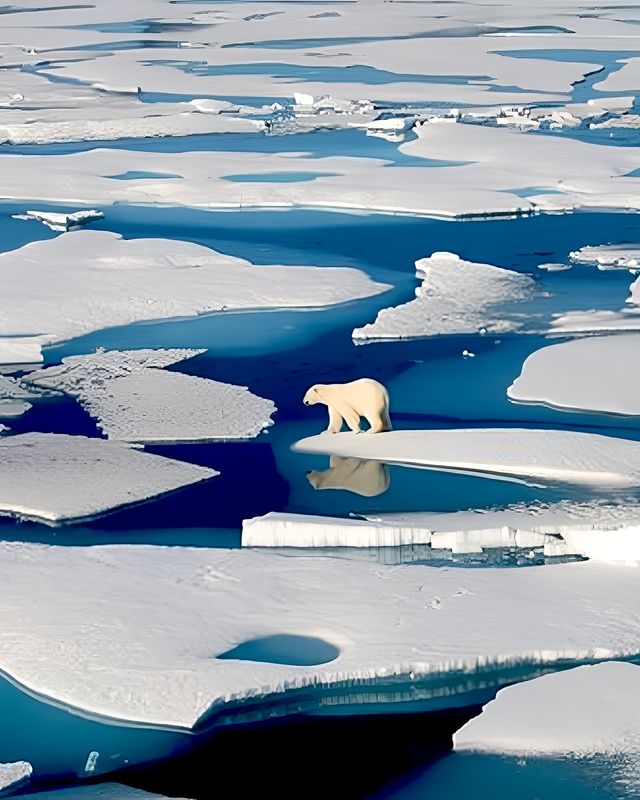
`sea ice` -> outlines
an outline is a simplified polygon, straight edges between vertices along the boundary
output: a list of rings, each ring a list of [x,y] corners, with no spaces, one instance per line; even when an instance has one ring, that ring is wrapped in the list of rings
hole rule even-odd
[[[247,388],[162,369],[206,351],[203,350],[167,350],[100,351],[95,354],[65,358],[61,365],[32,373],[24,379],[28,384],[65,393],[75,397],[91,416],[98,420],[98,425],[108,438],[143,444],[167,442],[198,442],[253,438],[272,423],[271,415],[276,410],[272,401],[253,395]]]
[[[7,418],[20,416],[30,409],[31,405],[28,401],[40,396],[41,393],[29,389],[19,380],[0,374],[0,418]]]
[[[640,352],[640,333],[631,333],[612,336],[592,336],[549,346],[536,351],[528,357],[523,365],[521,374],[508,389],[509,398],[519,402],[544,404],[559,408],[627,415],[640,415],[640,384],[636,369]]]
[[[381,702],[380,688],[387,687],[386,703],[437,697],[442,705],[442,678],[463,673],[464,681],[450,685],[450,703],[455,706],[477,677],[484,688],[501,684],[507,663],[521,676],[579,660],[597,660],[639,655],[637,618],[629,613],[638,595],[636,570],[588,562],[519,570],[492,569],[439,571],[425,565],[387,566],[347,560],[282,556],[251,551],[128,545],[82,548],[3,542],[0,546],[0,610],[5,621],[0,634],[0,669],[28,689],[84,711],[132,721],[189,728],[223,715],[225,722],[300,711],[351,707],[356,712]],[[333,662],[307,666],[261,660],[217,658],[246,643],[272,636],[315,637],[340,650]],[[8,611],[20,607],[19,617]]]
[[[121,442],[109,442],[101,439],[57,434],[28,433],[1,438],[0,443],[0,514],[41,521],[53,525],[73,522],[98,516],[119,508],[156,497],[213,477],[218,474],[215,470],[145,453]]]
[[[597,265],[599,269],[640,269],[640,246],[631,246],[627,244],[619,245],[586,246],[570,253],[571,260],[576,263],[593,264]]]
[[[12,215],[14,219],[35,220],[42,222],[46,226],[55,231],[65,232],[104,218],[104,213],[97,210],[82,210],[74,212],[51,212],[27,211],[23,214]]]
[[[292,447],[295,451],[371,459],[405,466],[476,474],[488,478],[504,478],[523,482],[540,481],[589,486],[627,487],[640,486],[640,442],[595,434],[561,430],[481,428],[442,430],[399,430],[373,435],[361,435],[350,433],[322,434],[301,440]]]
[[[638,762],[640,755],[640,667],[634,664],[609,662],[591,666],[583,666],[549,675],[502,689],[494,700],[485,706],[482,713],[470,721],[454,735],[454,749],[459,752],[477,752],[530,757],[550,756],[586,759],[601,756],[607,757],[611,770],[611,780],[619,785],[631,781],[637,786],[639,781]]]
[[[254,266],[248,261],[223,254],[191,242],[163,239],[125,239],[113,232],[82,230],[63,234],[52,240],[33,242],[13,251],[0,254],[0,278],[2,282],[4,310],[0,323],[0,336],[25,337],[37,332],[50,342],[65,340],[106,327],[124,325],[141,320],[188,316],[231,309],[278,307],[318,308],[380,293],[390,287],[370,280],[364,273],[354,269],[283,266]],[[0,339],[0,364],[23,341],[28,341],[30,350],[13,354],[13,359],[22,362],[36,359],[35,339]]]
[[[10,763],[0,763],[0,793],[8,790],[12,788],[17,788],[18,785],[29,780],[32,773],[32,765],[25,761],[19,761]]]
[[[47,790],[30,794],[29,797],[42,800],[167,800],[166,796],[146,792],[126,786],[114,783],[101,783],[82,786]],[[186,798],[177,798],[174,800],[186,800]]]
[[[524,324],[525,311],[519,309],[518,303],[534,298],[536,291],[536,282],[531,277],[493,266],[466,261],[451,253],[437,253],[416,262],[416,274],[423,282],[416,290],[416,299],[400,306],[381,310],[374,323],[353,330],[353,338],[357,340],[423,337],[444,334],[477,333],[481,331],[496,333],[516,331]]]

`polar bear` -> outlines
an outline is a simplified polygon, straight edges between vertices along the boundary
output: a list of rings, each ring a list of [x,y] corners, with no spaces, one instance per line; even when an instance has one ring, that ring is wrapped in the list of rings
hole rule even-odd
[[[344,420],[352,432],[360,432],[360,418],[365,416],[370,426],[368,433],[378,433],[392,430],[389,415],[389,396],[385,386],[372,379],[364,378],[343,384],[316,384],[307,391],[303,399],[304,405],[313,405],[322,403],[328,406],[329,420],[328,433],[339,433]]]
[[[383,462],[347,457],[330,456],[329,469],[321,470],[311,470],[306,473],[307,480],[316,490],[333,489],[338,489],[352,492],[365,497],[373,497],[385,493],[390,485],[390,479],[388,467]]]

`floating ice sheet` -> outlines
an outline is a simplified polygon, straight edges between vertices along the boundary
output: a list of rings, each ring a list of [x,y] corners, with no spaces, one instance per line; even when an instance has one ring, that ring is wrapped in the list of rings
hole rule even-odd
[[[513,400],[528,403],[539,403],[559,408],[627,415],[640,415],[640,385],[636,367],[640,353],[640,334],[621,334],[614,336],[587,337],[542,348],[528,357],[523,366],[521,374],[508,389],[508,396]]]
[[[354,339],[377,339],[408,338],[438,335],[486,332],[495,333],[511,332],[521,327],[525,313],[518,304],[533,297],[536,291],[536,282],[528,276],[493,266],[465,261],[455,254],[442,252],[416,261],[416,272],[423,284],[416,289],[416,299],[400,306],[381,310],[375,322],[352,331]]]
[[[386,285],[373,282],[363,273],[355,269],[284,266],[255,266],[248,262],[190,242],[164,239],[125,239],[111,232],[82,230],[63,234],[52,240],[31,243],[17,250],[0,254],[0,279],[2,283],[4,308],[0,326],[0,336],[26,337],[36,331],[49,341],[61,341],[102,328],[153,319],[187,316],[230,309],[277,307],[317,308],[377,294],[388,289]],[[0,364],[5,354],[20,362],[37,359],[39,341],[33,338],[0,339]],[[20,351],[22,341],[28,346]]]
[[[92,518],[119,508],[156,497],[213,477],[218,473],[214,470],[142,452],[122,442],[108,442],[101,439],[53,434],[29,433],[5,437],[0,440],[0,514],[32,519],[55,525]]]
[[[65,232],[71,229],[77,228],[103,218],[105,213],[97,210],[83,210],[74,212],[51,212],[27,211],[23,214],[13,215],[14,219],[35,220],[40,221],[46,226],[55,231]]]
[[[8,790],[24,782],[28,781],[32,773],[32,767],[30,763],[23,761],[8,763],[0,763],[0,792]]]
[[[330,711],[336,701],[355,711],[374,705],[432,697],[429,679],[439,679],[435,691],[442,704],[442,677],[465,674],[462,683],[450,682],[451,703],[455,705],[477,675],[485,687],[499,682],[505,665],[519,666],[521,675],[576,659],[602,659],[639,653],[637,622],[629,613],[638,594],[635,570],[587,562],[526,570],[439,570],[419,565],[389,567],[354,561],[285,557],[257,552],[138,546],[103,546],[76,548],[0,542],[0,609],[21,608],[20,620],[3,625],[0,669],[29,689],[86,711],[134,721],[189,727],[217,716],[237,720],[322,708]],[[295,638],[315,637],[340,651],[331,663],[296,667],[292,651],[289,663],[266,662],[256,653],[253,660],[217,658],[235,648],[265,637]]]
[[[25,378],[29,384],[66,393],[76,398],[92,417],[97,418],[99,427],[108,438],[144,444],[167,442],[198,442],[253,438],[272,423],[271,415],[276,409],[272,402],[253,394],[246,388],[176,372],[167,372],[163,368],[192,357],[205,351],[184,350],[148,350],[99,352],[92,355],[64,358],[62,365],[35,372]]]
[[[372,435],[348,433],[322,434],[299,441],[292,448],[298,451],[370,459],[413,467],[470,473],[489,478],[505,478],[514,480],[556,482],[586,486],[632,487],[640,485],[640,442],[595,434],[559,430],[486,428],[481,429],[427,430],[399,430]]]
[[[595,264],[601,269],[640,269],[640,246],[620,245],[602,245],[598,246],[585,246],[570,254],[570,259],[576,263]]]

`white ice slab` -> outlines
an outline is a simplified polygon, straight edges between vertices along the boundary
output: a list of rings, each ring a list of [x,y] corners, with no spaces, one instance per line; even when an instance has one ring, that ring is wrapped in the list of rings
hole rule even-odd
[[[33,770],[32,766],[29,762],[23,761],[8,763],[0,763],[0,792],[7,790],[29,780]]]
[[[28,796],[38,800],[166,800],[166,796],[146,792],[126,786],[114,783],[101,783],[91,785],[49,790],[32,794]],[[177,798],[174,800],[186,800],[186,798]]]
[[[76,436],[36,433],[16,435],[0,439],[0,514],[38,520],[50,524],[62,524],[95,517],[119,508],[156,497],[213,477],[219,473],[214,470],[142,452],[124,443]]]
[[[24,378],[31,385],[63,392],[77,398],[108,438],[136,443],[199,442],[254,438],[272,424],[271,416],[276,409],[272,401],[253,395],[247,388],[175,372],[165,372],[163,368],[206,351],[180,349],[174,350],[102,351],[92,355],[64,358],[62,365],[35,372]]]
[[[599,269],[640,269],[640,246],[624,245],[601,245],[599,246],[585,246],[570,253],[571,260],[576,263],[593,264],[597,265]]]
[[[640,443],[602,435],[560,430],[490,428],[486,429],[424,430],[398,430],[374,435],[347,433],[318,435],[301,440],[292,447],[296,451],[371,459],[413,467],[471,473],[488,478],[505,478],[520,481],[558,482],[586,486],[632,487],[640,485]]]
[[[615,758],[612,781],[617,783],[625,773],[634,773],[638,782],[637,761],[640,756],[640,667],[634,664],[610,662],[592,666],[583,666],[563,672],[545,676],[501,690],[494,701],[485,706],[481,715],[471,720],[454,735],[454,749],[459,752],[499,753],[508,755],[569,757],[586,758],[596,756]]]
[[[0,634],[0,668],[29,689],[91,712],[130,720],[189,727],[209,712],[231,712],[242,699],[244,712],[252,716],[266,698],[280,704],[280,713],[292,708],[331,708],[335,696],[354,690],[350,703],[381,702],[375,686],[391,681],[394,689],[388,701],[416,700],[415,681],[438,676],[437,695],[445,673],[465,671],[465,688],[480,669],[479,679],[486,687],[493,666],[520,665],[524,673],[533,665],[553,666],[561,659],[603,659],[639,653],[638,622],[629,612],[638,598],[636,570],[587,562],[522,570],[439,570],[419,565],[389,567],[355,561],[284,557],[245,550],[232,551],[144,546],[109,546],[74,548],[0,542],[0,608],[6,621]],[[320,638],[340,651],[335,660],[313,666],[215,658],[244,642],[278,635]],[[6,610],[21,607],[20,619]],[[314,686],[324,690],[314,696]]]
[[[43,361],[42,350],[42,346],[47,343],[47,337],[27,336],[20,336],[4,338],[0,336],[0,365],[31,364]]]
[[[522,373],[506,391],[510,399],[520,402],[549,405],[558,408],[626,415],[640,415],[640,381],[637,374],[637,366],[640,355],[640,334],[621,334],[614,336],[600,336],[574,340],[542,348],[529,356],[523,364]]]
[[[14,219],[35,220],[40,221],[46,226],[55,231],[60,231],[64,232],[88,224],[93,221],[99,220],[104,218],[104,213],[97,210],[82,210],[74,212],[54,212],[26,211],[24,214],[12,215]]]
[[[455,254],[442,252],[416,261],[416,274],[423,282],[416,290],[416,299],[400,306],[380,310],[374,323],[353,330],[353,339],[374,339],[407,338],[455,333],[510,332],[519,329],[523,323],[523,311],[518,309],[518,303],[533,298],[537,285],[531,277],[508,270],[463,260]]]
[[[2,284],[4,309],[0,326],[0,335],[44,334],[51,341],[60,341],[106,327],[129,324],[134,321],[187,316],[230,309],[266,307],[294,307],[317,308],[377,294],[388,289],[386,285],[373,282],[363,273],[355,269],[284,266],[255,266],[248,262],[189,242],[161,239],[125,239],[111,232],[82,230],[63,234],[52,240],[31,243],[17,250],[0,254],[0,280]],[[7,356],[18,340],[0,340],[0,363],[7,343]]]

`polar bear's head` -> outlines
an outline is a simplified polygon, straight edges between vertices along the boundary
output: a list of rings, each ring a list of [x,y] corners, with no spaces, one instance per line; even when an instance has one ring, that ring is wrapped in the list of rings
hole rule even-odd
[[[316,384],[309,388],[309,389],[304,396],[303,401],[304,405],[314,405],[318,403],[326,402],[324,393],[325,385],[321,384]]]

